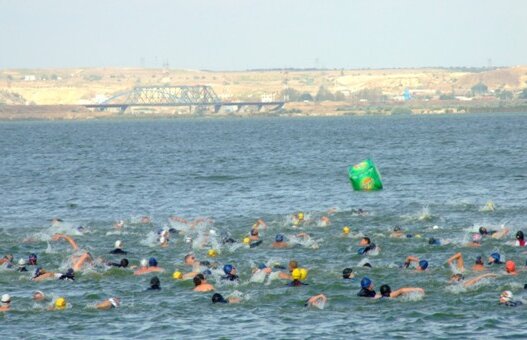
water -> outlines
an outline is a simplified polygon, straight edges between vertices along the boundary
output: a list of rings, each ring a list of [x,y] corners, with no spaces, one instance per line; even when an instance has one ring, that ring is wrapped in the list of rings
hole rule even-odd
[[[508,288],[520,297],[526,273],[513,277],[503,275],[465,290],[447,288],[451,272],[445,261],[457,251],[462,251],[468,268],[477,254],[486,257],[496,249],[523,268],[526,254],[510,245],[516,230],[527,229],[526,115],[496,115],[417,117],[269,118],[255,119],[102,121],[82,122],[28,122],[0,123],[0,212],[0,253],[13,253],[16,260],[35,251],[43,268],[54,271],[66,270],[72,252],[67,243],[48,240],[58,227],[51,227],[51,218],[62,217],[64,230],[75,233],[80,247],[108,260],[120,259],[108,254],[117,238],[124,242],[131,263],[137,265],[141,258],[155,256],[168,273],[160,275],[162,291],[157,293],[144,292],[152,275],[137,277],[124,270],[97,268],[78,273],[77,282],[52,281],[36,283],[29,280],[30,275],[0,268],[0,293],[11,293],[13,311],[0,316],[0,330],[3,336],[30,338],[72,337],[247,338],[334,338],[367,336],[387,338],[418,337],[424,333],[434,338],[524,337],[522,309],[497,306],[499,293]],[[240,242],[257,218],[263,218],[270,227],[262,232],[264,244],[256,248],[221,248],[216,262],[233,264],[240,270],[241,284],[233,287],[210,279],[220,293],[242,295],[241,305],[211,305],[211,294],[193,293],[191,281],[174,281],[170,274],[175,270],[190,271],[181,261],[189,249],[182,236],[173,237],[169,248],[163,249],[150,242],[157,230],[168,226],[171,214],[191,220],[206,216],[215,222],[205,227],[228,232]],[[267,283],[250,282],[251,267],[261,262],[286,264],[292,258],[310,270],[305,288],[287,288],[280,279]],[[382,173],[385,191],[369,193],[353,192],[347,180],[347,166],[372,157]],[[427,295],[390,301],[356,298],[361,276],[368,275],[377,287],[386,282],[394,289],[407,286],[424,288]],[[312,221],[303,227],[320,246],[276,250],[269,247],[276,234],[282,231],[288,238],[299,232],[291,227],[291,214],[302,210]],[[469,248],[462,245],[481,224],[497,230],[504,224],[513,230],[506,240],[485,240],[482,248]],[[50,296],[67,296],[71,309],[49,313],[31,300],[31,293],[38,288]],[[374,269],[357,267],[358,233],[370,236],[381,249],[380,255],[368,257]],[[408,254],[429,260],[431,269],[425,273],[398,269]],[[123,302],[121,309],[101,313],[91,306],[97,302],[117,294]],[[303,308],[306,298],[322,291],[330,299],[324,310]],[[423,238],[395,239],[387,237],[395,224]],[[350,265],[359,278],[346,285],[340,279],[341,270]],[[319,227],[315,221],[334,207],[330,227]],[[432,236],[454,242],[446,246],[428,246],[427,239]],[[120,218],[126,222],[124,231],[116,231],[111,225]],[[343,225],[350,225],[354,237],[340,237]],[[195,250],[198,259],[206,259],[208,246]],[[358,216],[351,212],[359,207],[369,211],[369,216]],[[488,200],[496,204],[495,212],[482,209]],[[153,225],[138,223],[143,215],[151,216]],[[86,226],[86,234],[75,232],[78,225]]]

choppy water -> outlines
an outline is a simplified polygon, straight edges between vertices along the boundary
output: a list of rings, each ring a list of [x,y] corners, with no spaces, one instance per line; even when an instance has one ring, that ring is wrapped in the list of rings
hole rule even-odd
[[[468,268],[476,255],[487,256],[496,249],[523,268],[526,258],[522,249],[511,246],[515,230],[527,230],[527,137],[527,115],[493,115],[410,117],[280,118],[267,119],[182,120],[0,123],[0,254],[12,253],[16,259],[38,252],[40,265],[51,271],[65,271],[72,252],[65,242],[48,241],[51,234],[62,229],[75,234],[80,247],[108,260],[120,259],[108,254],[117,238],[123,240],[131,263],[137,265],[141,258],[155,256],[168,273],[160,275],[162,292],[145,292],[151,275],[136,277],[128,270],[93,268],[78,274],[76,283],[57,281],[33,283],[28,275],[0,268],[0,294],[11,293],[13,310],[0,316],[0,332],[3,338],[81,337],[232,338],[337,338],[366,336],[377,338],[427,337],[438,338],[525,337],[524,324],[525,309],[497,306],[499,293],[506,288],[521,296],[527,274],[512,277],[504,275],[468,289],[447,288],[451,270],[444,262],[454,253],[462,250]],[[170,214],[190,219],[209,216],[214,222],[201,228],[229,232],[240,242],[257,218],[262,217],[270,227],[262,232],[264,243],[258,248],[222,247],[215,262],[234,264],[240,271],[241,283],[236,287],[211,279],[219,293],[241,295],[242,303],[235,305],[211,305],[211,294],[192,293],[192,282],[173,281],[171,274],[174,269],[188,271],[181,261],[190,248],[182,236],[172,237],[169,249],[160,248],[154,242],[156,230],[169,226]],[[309,269],[308,286],[288,289],[280,279],[264,283],[249,282],[251,267],[261,262],[286,264],[292,258]],[[347,166],[371,157],[381,170],[385,191],[368,193],[353,192],[347,180]],[[377,286],[387,282],[393,289],[405,286],[424,287],[427,295],[390,301],[358,298],[359,280],[366,274]],[[290,224],[291,214],[302,210],[312,221],[303,227],[319,245],[318,249],[302,244],[290,249],[276,250],[269,246],[279,231],[290,237],[299,231]],[[504,224],[513,230],[506,240],[485,240],[481,248],[464,247],[472,231],[482,224],[498,230]],[[31,300],[31,293],[38,288],[51,296],[67,296],[71,308],[51,313]],[[374,269],[357,267],[359,233],[370,236],[381,249],[380,255],[368,257]],[[424,274],[398,268],[408,254],[430,260],[430,270]],[[92,307],[94,303],[115,295],[122,297],[122,308],[101,313]],[[324,310],[307,309],[302,305],[309,296],[322,292],[330,298]],[[423,238],[395,239],[387,237],[395,224],[412,234],[421,234]],[[350,265],[359,278],[347,285],[341,281],[341,270]],[[335,207],[329,227],[319,227],[315,221]],[[426,240],[431,237],[453,240],[448,246],[429,246]],[[112,229],[113,222],[122,219],[127,223],[123,232]],[[350,224],[354,237],[341,237],[342,226]],[[206,260],[208,247],[194,249],[198,258]],[[53,216],[64,219],[62,227],[50,226]],[[369,211],[369,216],[358,216],[351,212],[359,207]],[[150,216],[154,224],[142,225],[139,220],[142,215]],[[488,200],[495,203],[496,211],[482,210]],[[75,231],[78,225],[87,226],[85,235]]]

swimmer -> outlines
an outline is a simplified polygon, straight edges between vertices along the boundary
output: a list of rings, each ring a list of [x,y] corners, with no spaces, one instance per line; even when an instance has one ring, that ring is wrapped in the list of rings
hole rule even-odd
[[[464,261],[461,252],[458,252],[447,260],[447,262],[451,267],[455,261],[456,263],[457,271],[461,273],[465,271],[464,265]]]
[[[293,279],[291,275],[294,269],[298,268],[298,262],[294,260],[290,260],[288,264],[288,268],[289,274],[284,272],[279,272],[279,276],[278,274],[279,279],[287,280],[291,280]]]
[[[120,298],[116,297],[112,297],[97,304],[96,307],[97,309],[102,310],[107,310],[119,307],[121,302]]]
[[[488,259],[488,263],[489,265],[496,264],[503,264],[503,262],[501,262],[501,257],[499,253],[497,252],[495,252],[491,254]]]
[[[122,260],[118,263],[110,262],[107,263],[108,266],[120,268],[127,268],[129,264],[129,260],[125,258],[124,259],[120,259]]]
[[[327,226],[331,225],[331,221],[330,221],[329,217],[325,216],[322,216],[319,221],[319,226],[323,227],[327,227]]]
[[[71,268],[69,268],[65,274],[56,275],[56,277],[60,280],[73,281],[75,280],[74,275],[74,270]]]
[[[120,254],[125,255],[128,253],[121,248],[123,248],[123,244],[121,240],[117,240],[115,243],[114,248],[111,252],[110,250],[110,254]]]
[[[28,260],[28,265],[37,265],[37,255],[34,253],[33,253],[29,255]]]
[[[212,297],[212,302],[213,304],[220,303],[238,303],[240,302],[240,298],[234,297],[227,297],[227,299],[224,298],[221,294],[217,293],[214,293]]]
[[[352,280],[355,276],[353,272],[352,268],[345,268],[342,272],[342,276],[344,281],[348,281]]]
[[[73,256],[72,259],[73,264],[72,267],[75,271],[79,271],[86,263],[91,263],[93,262],[93,258],[89,252],[85,252],[80,256]]]
[[[53,272],[48,272],[40,267],[38,267],[35,271],[33,276],[32,279],[34,281],[42,281],[46,280],[55,279],[55,275],[57,275]]]
[[[151,278],[150,283],[150,287],[146,290],[148,291],[157,290],[161,290],[159,277],[155,276]]]
[[[8,254],[1,258],[0,259],[0,265],[4,265],[8,268],[11,268],[13,264],[12,263],[13,259],[13,255],[12,254]]]
[[[148,216],[142,216],[140,222],[142,224],[151,224],[152,222],[150,217]]]
[[[507,262],[506,260],[505,267],[506,273],[509,275],[517,275],[518,273],[516,270],[516,266],[514,261],[508,260]]]
[[[251,229],[249,238],[250,238],[251,241],[258,241],[259,239],[259,234],[258,229],[253,229],[255,228]]]
[[[193,254],[187,254],[184,258],[184,264],[188,266],[192,266],[192,271],[183,275],[183,279],[186,280],[193,279],[200,271],[200,263]]]
[[[193,280],[195,287],[192,291],[201,292],[209,292],[214,290],[213,286],[207,282],[203,274],[197,274],[193,279]]]
[[[362,216],[368,216],[369,213],[361,208],[357,209],[352,209],[351,212],[353,215]]]
[[[393,230],[390,235],[391,238],[401,238],[406,237],[406,236],[402,230],[400,226],[395,226],[393,229]]]
[[[469,287],[474,285],[480,281],[481,280],[487,278],[494,278],[498,276],[499,275],[489,273],[485,274],[479,276],[465,281],[465,279],[463,275],[459,273],[457,274],[453,274],[450,279],[449,283],[454,283],[461,284],[465,287]]]
[[[148,261],[145,259],[141,260],[141,267],[134,272],[134,275],[144,275],[153,272],[162,272],[166,271],[162,268],[158,266],[157,260],[153,257],[148,260]]]
[[[124,221],[122,220],[118,220],[120,221],[115,222],[113,225],[114,228],[118,230],[120,230],[124,228]]]
[[[159,240],[160,246],[160,247],[164,248],[168,247],[169,243],[169,239],[167,237],[163,236],[161,236]]]
[[[304,218],[304,213],[302,212],[298,212],[297,214],[293,215],[292,220],[292,222],[294,226],[298,226],[305,221]]]
[[[471,237],[471,242],[467,243],[466,246],[471,247],[480,247],[481,245],[482,238],[481,234],[477,233],[473,233]]]
[[[287,284],[287,286],[292,287],[296,287],[300,286],[307,285],[307,284],[300,281],[302,277],[302,274],[301,269],[297,268],[295,268],[292,272],[291,276],[293,280],[293,281]]]
[[[480,227],[479,230],[479,232],[483,237],[488,236],[489,236],[495,239],[500,239],[505,236],[509,233],[509,229],[507,228],[503,228],[502,230],[498,231],[493,230],[489,230],[485,227]]]
[[[275,242],[272,243],[272,248],[286,248],[288,247],[288,243],[284,242],[284,236],[281,234],[277,234],[275,238]]]
[[[79,248],[78,244],[77,244],[73,238],[67,235],[63,234],[54,234],[51,239],[54,241],[57,241],[63,239],[69,242],[69,243],[73,249],[74,250],[78,250]]]
[[[363,277],[361,280],[361,289],[357,295],[357,296],[361,297],[378,298],[381,296],[377,295],[374,289],[374,286],[372,281],[367,277]]]
[[[500,294],[499,303],[499,304],[511,307],[517,307],[522,305],[523,304],[522,301],[514,301],[513,299],[513,295],[511,291],[504,291]]]
[[[515,234],[516,240],[515,245],[519,247],[524,247],[526,246],[526,242],[524,238],[524,233],[520,230],[521,231],[517,231],[516,236]]]
[[[26,272],[28,271],[26,267],[26,262],[25,260],[21,258],[18,262],[18,266],[17,271],[20,272]]]
[[[32,297],[34,301],[39,302],[44,301],[46,297],[45,298],[45,294],[41,291],[38,290],[33,293]]]
[[[396,298],[403,295],[414,293],[419,293],[423,294],[425,293],[424,289],[420,288],[415,288],[411,287],[401,288],[394,291],[391,290],[390,286],[385,284],[380,287],[380,291],[382,299],[383,298]]]
[[[358,253],[360,255],[367,255],[369,251],[377,250],[377,253],[380,249],[374,244],[376,243],[371,242],[370,238],[368,237],[363,237],[359,243],[360,247],[361,245],[363,247],[359,248]]]
[[[9,294],[3,294],[1,298],[0,312],[6,312],[10,310],[11,302],[11,298]]]
[[[239,281],[239,276],[235,274],[237,274],[237,269],[233,266],[230,264],[226,264],[223,268],[224,272],[226,275],[221,278],[222,280],[235,281]]]
[[[48,310],[52,311],[59,310],[64,310],[67,306],[67,300],[63,297],[58,297],[55,301],[53,305],[48,308]]]
[[[417,271],[421,272],[426,270],[427,269],[429,264],[427,260],[418,260],[420,259],[414,256],[408,256],[405,261],[403,266],[404,268],[408,268],[411,263],[413,262],[417,263],[416,270]]]
[[[311,297],[306,301],[305,306],[306,307],[315,307],[321,309],[324,307],[327,301],[327,297],[323,294],[319,294]]]
[[[486,270],[481,256],[477,256],[475,260],[475,262],[473,266],[472,265],[472,270],[475,271],[481,271]]]

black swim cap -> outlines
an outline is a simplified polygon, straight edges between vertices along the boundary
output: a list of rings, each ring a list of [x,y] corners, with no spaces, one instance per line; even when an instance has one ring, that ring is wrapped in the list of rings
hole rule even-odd
[[[345,278],[349,278],[349,277],[352,273],[352,268],[345,268],[342,273],[344,279]]]
[[[401,231],[401,230],[400,226],[395,226],[393,230],[395,232]]]
[[[121,260],[120,263],[121,267],[126,268],[128,266],[129,262],[126,258],[125,258]]]
[[[525,239],[524,238],[524,234],[521,230],[517,232],[516,235],[516,239],[521,240]]]
[[[155,276],[151,278],[150,282],[151,286],[158,286],[160,285],[160,281],[158,277],[156,276]]]
[[[380,292],[383,297],[390,297],[391,290],[390,286],[385,284],[380,287]]]
[[[224,298],[221,294],[217,293],[214,293],[212,297],[212,303],[228,303],[228,301],[224,299]]]

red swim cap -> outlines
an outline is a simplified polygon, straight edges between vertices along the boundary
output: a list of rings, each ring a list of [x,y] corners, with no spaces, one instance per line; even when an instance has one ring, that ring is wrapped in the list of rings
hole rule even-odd
[[[510,261],[506,261],[505,268],[508,273],[515,272],[516,269],[515,262],[513,261],[508,260]]]

